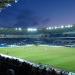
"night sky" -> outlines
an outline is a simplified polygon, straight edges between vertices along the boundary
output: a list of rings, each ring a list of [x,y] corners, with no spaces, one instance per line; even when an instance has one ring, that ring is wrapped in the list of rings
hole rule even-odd
[[[4,9],[3,10],[0,14],[0,27],[44,27],[58,25],[64,25],[71,24],[75,24],[75,0],[19,0],[19,2],[15,4],[12,4],[12,6]]]

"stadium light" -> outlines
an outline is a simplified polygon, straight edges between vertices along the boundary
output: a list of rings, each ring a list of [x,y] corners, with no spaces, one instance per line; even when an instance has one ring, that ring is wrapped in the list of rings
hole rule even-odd
[[[68,25],[68,28],[72,27],[72,25]]]
[[[23,30],[21,29],[23,28],[18,28],[19,31]]]
[[[67,25],[64,27],[68,28],[73,27],[73,25]]]
[[[69,28],[74,26],[72,25],[64,25],[66,26],[62,25],[61,26],[49,27],[45,28],[48,30],[56,29],[61,28],[61,29],[65,28]]]
[[[59,27],[55,26],[54,29],[57,29]]]
[[[63,24],[60,28],[64,28]]]
[[[69,28],[70,28],[70,25],[67,25],[64,27]]]
[[[65,27],[67,28],[69,26],[66,25]]]
[[[50,30],[51,30],[51,27],[49,27],[45,29]]]
[[[35,28],[28,28],[27,31],[30,32],[34,32],[38,30]]]
[[[23,29],[19,27],[20,28],[15,28],[15,30],[17,30],[21,31]]]
[[[70,27],[73,27],[73,25],[70,25]]]

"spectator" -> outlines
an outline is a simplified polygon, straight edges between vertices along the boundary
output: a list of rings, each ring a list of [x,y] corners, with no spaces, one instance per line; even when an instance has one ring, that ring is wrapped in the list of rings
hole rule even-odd
[[[15,71],[13,69],[9,69],[6,71],[6,75],[15,75]]]

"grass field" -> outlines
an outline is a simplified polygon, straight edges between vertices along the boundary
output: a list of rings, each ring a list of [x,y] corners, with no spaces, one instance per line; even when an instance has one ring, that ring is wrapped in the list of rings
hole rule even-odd
[[[51,64],[50,65],[56,68],[63,69],[63,70],[75,72],[75,48],[60,47],[56,47],[42,46],[27,46],[29,47],[25,46],[23,46],[21,47],[7,48],[0,48],[0,53],[5,54],[6,54],[17,57],[22,58],[26,60],[30,61],[34,63]]]

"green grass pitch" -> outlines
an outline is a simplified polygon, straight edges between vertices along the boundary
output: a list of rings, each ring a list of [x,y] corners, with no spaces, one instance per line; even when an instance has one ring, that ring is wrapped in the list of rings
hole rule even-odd
[[[7,48],[0,48],[0,54],[6,54],[17,57],[30,61],[37,64],[38,63],[44,64],[48,64],[56,68],[61,69],[68,71],[70,71],[75,72],[75,48],[63,47],[56,47],[42,46],[27,46],[29,47],[25,46],[23,46],[21,47]]]

